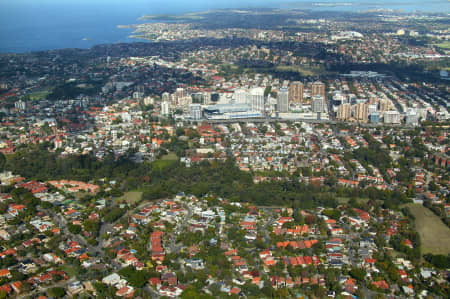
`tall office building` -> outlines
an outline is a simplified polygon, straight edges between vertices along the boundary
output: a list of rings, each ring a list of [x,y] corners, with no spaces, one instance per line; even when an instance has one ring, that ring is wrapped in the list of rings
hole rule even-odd
[[[289,111],[289,92],[287,88],[281,88],[277,96],[277,110],[280,112],[285,113]]]
[[[198,103],[203,104],[204,102],[204,98],[203,93],[197,92],[198,93],[193,93],[191,94],[192,102],[193,103]]]
[[[27,103],[24,101],[20,100],[14,103],[16,109],[21,110],[21,111],[26,110],[27,106]]]
[[[233,97],[235,101],[235,103],[244,104],[250,104],[249,98],[249,94],[247,90],[245,89],[238,89],[234,91]]]
[[[369,121],[372,123],[378,123],[380,120],[380,114],[377,112],[375,112],[369,115]]]
[[[338,91],[334,91],[332,96],[333,104],[334,105],[338,106],[349,102],[348,101],[347,95],[342,93],[341,91],[337,90]]]
[[[163,101],[161,104],[161,114],[165,116],[169,115],[170,113],[170,103],[167,101]]]
[[[162,100],[165,101],[170,101],[170,94],[168,92],[164,92],[162,95]]]
[[[144,95],[144,93],[139,91],[137,91],[133,92],[133,96],[132,94],[133,99],[138,99],[138,100],[142,98]]]
[[[409,125],[418,125],[419,116],[418,115],[415,111],[407,111],[406,115],[405,116],[405,123]]]
[[[289,102],[292,103],[301,103],[303,102],[304,84],[298,81],[294,81],[296,82],[292,82],[289,87]]]
[[[325,108],[323,98],[319,95],[317,95],[313,97],[312,102],[311,108],[313,113],[321,113],[325,111]]]
[[[143,101],[144,105],[154,105],[154,98],[153,98],[149,96],[148,96],[144,98]]]
[[[338,106],[337,118],[340,120],[349,120],[351,117],[351,105],[347,103]]]
[[[204,99],[203,104],[206,105],[210,105],[212,103],[211,98],[211,92],[204,92],[203,95],[204,95]]]
[[[397,111],[393,111],[392,110],[384,112],[384,123],[393,124],[399,124],[400,122],[400,113]]]
[[[202,108],[200,104],[190,104],[189,106],[190,118],[194,120],[200,120],[202,116]]]
[[[264,112],[264,88],[258,87],[250,89],[250,102],[251,110],[253,111],[257,111]]]
[[[177,88],[175,92],[175,97],[178,99],[186,96],[186,90],[183,88]]]
[[[377,112],[377,105],[375,104],[369,104],[368,107],[368,113],[369,115],[373,113]]]
[[[326,111],[326,99],[325,88],[325,84],[319,81],[315,81],[317,82],[312,83],[311,88],[311,97],[313,102],[319,95],[322,99],[322,111]]]
[[[190,96],[184,96],[186,97],[179,98],[178,101],[178,107],[176,108],[181,108],[185,114],[186,113],[189,111],[189,105],[193,104],[192,103],[192,97]]]

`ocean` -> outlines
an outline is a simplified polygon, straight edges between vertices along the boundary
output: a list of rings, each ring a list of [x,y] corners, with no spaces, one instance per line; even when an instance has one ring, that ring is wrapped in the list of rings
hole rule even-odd
[[[418,11],[435,12],[450,12],[450,0],[397,0],[389,1],[371,0],[367,1],[345,0],[278,0],[192,0],[188,1],[178,0],[122,0],[64,0],[64,4],[59,0],[0,0],[0,53],[15,53],[66,48],[89,48],[97,44],[138,41],[128,38],[131,29],[119,29],[116,25],[127,25],[141,23],[137,19],[143,15],[158,14],[175,14],[224,8],[252,8],[257,7],[286,8],[290,7],[319,10],[354,11],[381,8],[401,9],[408,12]],[[327,6],[313,4],[313,3],[337,3],[347,3],[347,5]]]

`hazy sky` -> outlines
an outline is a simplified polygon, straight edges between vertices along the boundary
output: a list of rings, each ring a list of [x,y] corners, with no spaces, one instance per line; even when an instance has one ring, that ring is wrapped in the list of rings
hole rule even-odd
[[[267,4],[278,3],[282,4],[292,2],[338,2],[371,3],[384,3],[389,2],[393,3],[422,2],[425,4],[429,2],[446,2],[449,0],[395,0],[391,1],[385,0],[167,0],[163,1],[155,0],[0,0],[4,3],[12,3],[16,4],[20,3],[33,4],[100,4],[114,4],[127,5],[135,3],[146,3],[151,4],[156,2],[161,3],[161,2],[172,3],[183,3],[187,6],[191,4],[205,4],[213,2],[211,1],[217,2],[242,3]]]
[[[366,0],[0,0],[0,5],[8,4],[20,5],[20,4],[41,6],[42,5],[79,5],[94,5],[105,4],[115,6],[146,5],[182,5],[187,7],[192,5],[197,7],[200,6],[214,6],[214,2],[220,6],[228,5],[229,7],[246,5],[253,6],[280,5],[289,3],[314,2],[343,2],[379,4],[385,3],[398,4],[398,3],[405,4],[411,2],[417,4],[423,4],[424,6],[428,3],[441,3],[448,4],[448,0]]]
[[[35,7],[61,7],[68,6],[87,7],[92,6],[107,5],[111,7],[126,7],[129,9],[133,7],[135,8],[158,7],[159,10],[165,10],[164,7],[170,8],[173,7],[182,7],[185,9],[191,7],[195,10],[200,8],[219,7],[229,8],[247,6],[255,6],[259,7],[270,6],[277,6],[281,3],[290,2],[283,0],[0,0],[0,6],[32,8]],[[294,2],[312,2],[310,1],[300,0]],[[0,15],[8,12],[4,11],[0,11]],[[329,0],[320,0],[323,1],[331,1]]]
[[[138,18],[147,14],[178,14],[224,8],[244,8],[257,7],[286,8],[291,7],[320,10],[351,11],[379,8],[403,9],[405,11],[413,11],[450,12],[450,5],[448,0],[297,0],[0,0],[0,52],[21,52],[72,47],[85,48],[101,43],[130,42],[128,36],[131,32],[121,29],[117,29],[117,25],[135,24],[140,22]],[[308,5],[314,2],[349,2],[355,4],[352,6],[320,7]],[[306,5],[298,5],[302,3]]]
[[[244,2],[250,4],[259,4],[263,5],[265,4],[282,3],[289,2],[291,1],[263,0],[164,0],[166,1],[160,0],[1,0],[1,2],[9,4],[29,4],[44,5],[49,4],[56,5],[79,4],[97,4],[120,5],[149,4],[150,5],[157,3],[166,3],[170,4],[174,3],[181,4],[185,4],[185,6],[193,5],[206,4],[213,2],[236,4]],[[307,2],[311,0],[301,0],[299,1],[293,1],[296,2]],[[331,1],[329,0],[321,0],[324,1]]]
[[[63,12],[72,10],[71,13],[104,13],[117,12],[117,14],[128,14],[132,13],[142,15],[156,13],[175,13],[204,10],[218,8],[235,8],[258,7],[286,8],[293,4],[319,2],[353,3],[355,10],[359,8],[363,9],[376,7],[381,8],[400,8],[411,11],[417,10],[443,12],[450,11],[450,5],[448,0],[0,0],[0,17],[10,18],[13,14],[23,15],[24,13],[33,14],[42,14]],[[89,11],[88,7],[94,9],[95,6],[95,11]],[[361,6],[357,4],[366,4],[366,6]],[[305,6],[305,8],[311,8],[311,6]],[[296,8],[303,7],[297,5]],[[100,11],[100,7],[105,8]]]
[[[371,4],[389,4],[393,5],[414,3],[416,5],[422,5],[425,7],[431,3],[439,3],[443,4],[443,9],[448,8],[449,2],[448,0],[0,0],[0,6],[6,5],[11,6],[11,5],[18,6],[26,5],[39,6],[46,6],[50,5],[55,6],[73,5],[80,6],[95,6],[99,5],[120,6],[137,6],[141,7],[152,6],[166,6],[171,7],[176,5],[178,6],[189,7],[191,6],[196,8],[201,7],[232,7],[255,6],[260,7],[269,6],[276,7],[290,3],[333,2],[345,2]]]

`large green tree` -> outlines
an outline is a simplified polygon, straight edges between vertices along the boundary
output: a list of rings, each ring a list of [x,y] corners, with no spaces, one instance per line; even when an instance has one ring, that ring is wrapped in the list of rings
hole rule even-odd
[[[6,159],[3,153],[0,152],[0,171],[1,173],[4,169],[6,163]]]

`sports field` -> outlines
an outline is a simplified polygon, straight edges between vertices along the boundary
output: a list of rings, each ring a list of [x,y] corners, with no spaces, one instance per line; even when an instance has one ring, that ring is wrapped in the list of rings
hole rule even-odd
[[[116,199],[118,201],[124,201],[130,204],[132,204],[140,201],[142,197],[142,192],[134,191],[130,192],[127,192],[122,196]]]
[[[423,254],[429,253],[436,254],[444,254],[446,255],[450,253],[450,229],[430,210],[419,204],[408,204],[407,206],[411,212],[415,217],[415,226],[421,238],[422,250]]]

